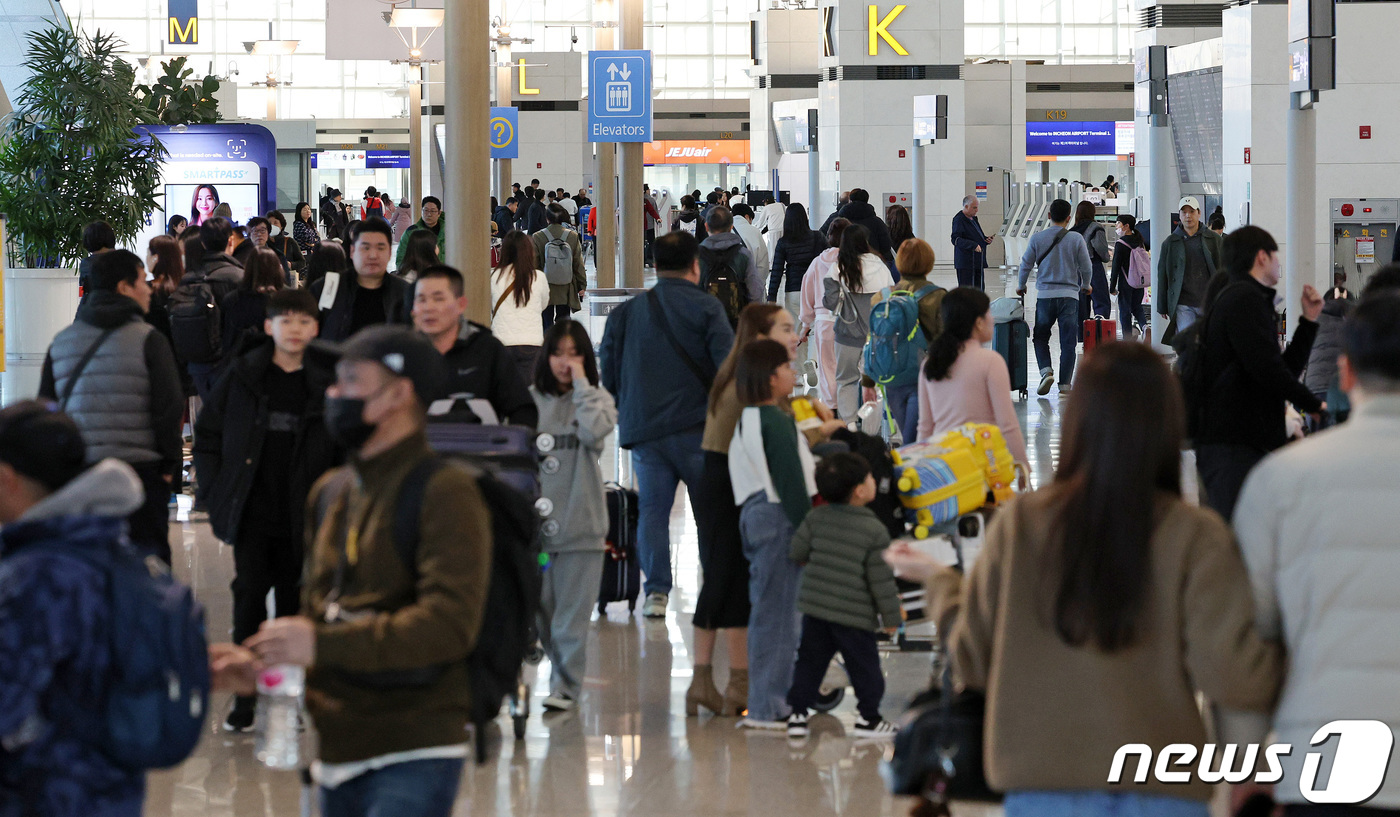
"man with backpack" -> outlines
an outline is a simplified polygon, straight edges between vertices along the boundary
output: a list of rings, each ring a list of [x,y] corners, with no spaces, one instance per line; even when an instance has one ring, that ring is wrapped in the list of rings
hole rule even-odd
[[[1023,297],[1032,268],[1036,268],[1037,294],[1033,342],[1041,377],[1037,393],[1045,396],[1056,381],[1049,345],[1051,330],[1058,324],[1060,341],[1060,393],[1067,396],[1073,379],[1080,325],[1079,295],[1091,293],[1092,268],[1087,245],[1082,236],[1068,228],[1072,210],[1069,201],[1057,199],[1051,203],[1048,213],[1052,226],[1031,237],[1021,261],[1017,294]]]
[[[114,650],[108,625],[112,614],[104,571],[84,555],[98,560],[125,540],[125,518],[143,503],[141,480],[127,463],[106,458],[89,467],[82,435],[73,420],[36,402],[20,402],[0,412],[0,702],[0,814],[140,817],[144,796],[144,770],[128,766],[99,747],[91,701],[105,697],[115,685]]]
[[[326,424],[333,438],[352,452],[351,463],[328,473],[313,488],[308,504],[317,514],[306,527],[307,567],[301,616],[270,620],[247,644],[265,665],[287,664],[308,667],[306,703],[320,736],[320,762],[315,766],[324,817],[360,817],[382,814],[446,817],[451,814],[468,749],[465,736],[475,694],[467,663],[481,631],[492,571],[492,520],[474,472],[454,466],[437,467],[425,435],[426,407],[443,394],[446,376],[441,358],[426,338],[405,327],[375,326],[362,331],[338,348],[337,380],[326,395]],[[408,519],[416,538],[407,542],[397,535],[399,507],[408,491],[416,492],[417,512]]]
[[[599,352],[599,369],[603,387],[615,397],[619,411],[619,447],[632,451],[639,499],[638,552],[647,595],[642,612],[648,617],[665,617],[672,585],[669,527],[678,484],[684,481],[694,497],[703,469],[702,441],[710,389],[716,373],[734,345],[734,335],[721,303],[700,288],[699,248],[693,236],[684,232],[670,232],[656,240],[657,283],[645,296],[639,295],[619,305],[608,318]]]
[[[59,406],[82,431],[91,463],[114,457],[132,466],[143,485],[145,500],[129,517],[131,541],[170,564],[171,556],[168,533],[170,486],[183,458],[181,426],[185,400],[175,359],[165,338],[143,319],[150,306],[151,292],[141,260],[128,250],[112,250],[97,257],[90,274],[91,293],[85,298],[74,323],[58,333],[47,351],[38,396]]]
[[[1288,348],[1280,353],[1274,300],[1280,276],[1279,246],[1269,233],[1256,226],[1245,226],[1228,235],[1223,242],[1224,269],[1229,278],[1222,275],[1202,297],[1208,311],[1190,335],[1181,338],[1193,346],[1182,349],[1182,368],[1190,434],[1195,445],[1203,502],[1230,520],[1244,480],[1262,458],[1286,444],[1285,403],[1291,403],[1299,412],[1318,413],[1325,407],[1299,378],[1309,359],[1323,305],[1321,295],[1309,284],[1302,289],[1301,315]]]
[[[197,269],[186,271],[168,305],[173,349],[177,361],[185,368],[201,398],[207,397],[215,379],[214,371],[225,353],[221,337],[222,318],[220,308],[224,297],[239,287],[244,273],[243,266],[231,257],[236,235],[232,223],[221,217],[207,219],[199,228],[199,239],[203,252],[202,261]]]
[[[549,284],[550,297],[548,306],[543,313],[544,328],[548,330],[555,322],[568,319],[570,315],[582,308],[581,294],[588,288],[582,243],[577,232],[565,227],[569,222],[569,213],[557,203],[548,208],[549,225],[531,235],[534,251],[536,269],[543,271]]]
[[[747,304],[764,302],[764,276],[742,239],[734,230],[734,217],[729,208],[716,204],[706,221],[708,236],[699,244],[700,287],[719,299],[732,328],[737,326],[739,315]]]

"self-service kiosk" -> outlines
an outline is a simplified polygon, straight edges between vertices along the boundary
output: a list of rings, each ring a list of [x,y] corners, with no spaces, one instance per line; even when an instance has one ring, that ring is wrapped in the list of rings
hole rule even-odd
[[[1374,271],[1391,262],[1395,255],[1397,229],[1400,228],[1400,199],[1330,199],[1331,236],[1331,273],[1345,275],[1345,287],[1358,294]],[[1332,287],[1334,277],[1319,282],[1321,286]]]

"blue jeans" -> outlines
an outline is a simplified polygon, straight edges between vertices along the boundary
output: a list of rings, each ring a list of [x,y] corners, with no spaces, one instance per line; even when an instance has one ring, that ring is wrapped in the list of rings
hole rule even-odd
[[[673,434],[636,445],[632,452],[639,503],[638,555],[641,569],[645,576],[644,591],[648,594],[654,593],[669,594],[672,588],[671,549],[669,537],[670,516],[674,505],[678,484],[684,481],[691,496],[691,506],[695,508],[694,489],[700,482],[703,470],[702,428]]]
[[[465,761],[461,758],[418,760],[395,764],[363,774],[332,789],[322,787],[320,791],[322,817],[451,817]]]
[[[783,720],[791,713],[786,700],[791,686],[799,641],[801,616],[796,607],[801,567],[789,559],[789,548],[794,529],[780,505],[769,501],[762,491],[745,501],[739,517],[744,553],[750,564],[749,590],[751,607],[747,639],[749,662],[748,717],[755,720]]]
[[[1177,333],[1182,332],[1199,320],[1202,312],[1201,308],[1182,305],[1178,305],[1175,316],[1176,320],[1176,329]]]
[[[1094,791],[1019,791],[1006,793],[1004,804],[1004,817],[1208,817],[1209,809],[1206,802],[1174,797],[1126,791],[1120,792]]]
[[[1052,329],[1058,324],[1060,341],[1060,384],[1068,384],[1072,382],[1077,352],[1077,334],[1079,330],[1079,301],[1077,297],[1037,298],[1033,334],[1033,344],[1041,376],[1054,371],[1051,361],[1049,342]]]
[[[885,396],[889,410],[899,428],[904,445],[915,441],[918,427],[918,398],[917,381],[905,386],[889,386],[885,388]]]

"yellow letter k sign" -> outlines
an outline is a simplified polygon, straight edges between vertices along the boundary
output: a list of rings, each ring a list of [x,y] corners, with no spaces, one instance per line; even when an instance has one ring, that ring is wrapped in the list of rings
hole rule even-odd
[[[878,14],[876,5],[869,5],[869,55],[873,56],[877,55],[878,47],[878,38],[883,39],[899,56],[908,56],[907,50],[888,31],[889,25],[905,10],[906,6],[902,4],[895,6],[889,14],[877,22]]]

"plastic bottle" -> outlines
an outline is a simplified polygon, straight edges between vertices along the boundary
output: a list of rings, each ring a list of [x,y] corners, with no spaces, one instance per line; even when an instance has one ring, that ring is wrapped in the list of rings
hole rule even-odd
[[[297,768],[300,761],[299,717],[305,682],[304,668],[293,665],[276,665],[265,670],[258,678],[257,687],[259,694],[257,720],[258,725],[255,748],[256,758],[271,769],[288,770]]]

